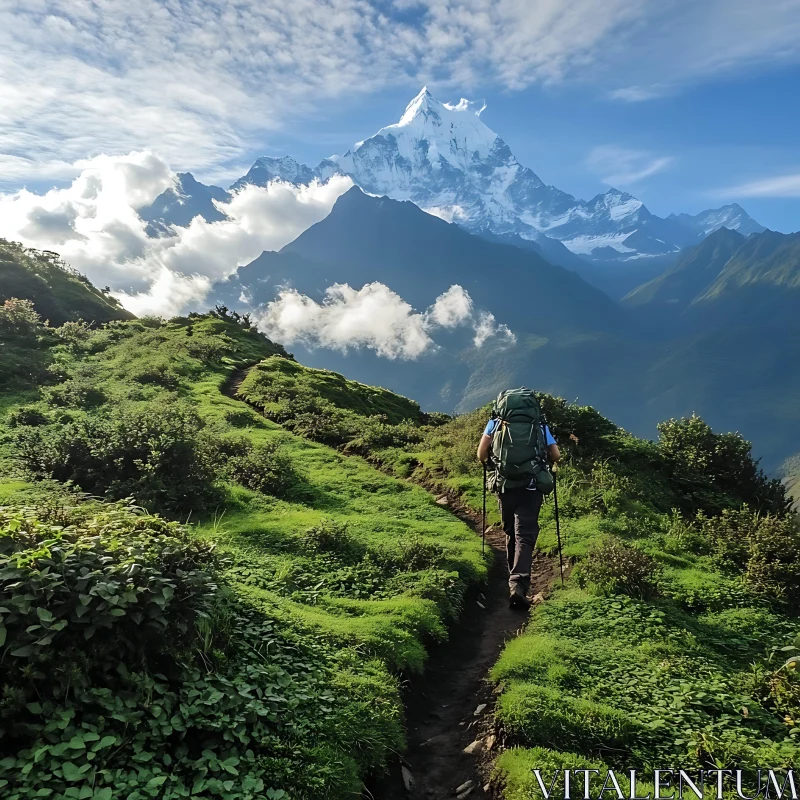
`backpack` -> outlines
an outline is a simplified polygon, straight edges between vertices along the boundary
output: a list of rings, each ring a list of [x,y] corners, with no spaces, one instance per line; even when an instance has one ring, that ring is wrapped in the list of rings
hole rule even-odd
[[[498,421],[492,434],[491,457],[493,471],[489,480],[489,488],[496,492],[528,486],[533,480],[537,489],[545,495],[553,491],[554,480],[548,466],[547,451],[544,429],[545,421],[539,402],[533,391],[525,387],[501,392],[494,403],[492,417]]]

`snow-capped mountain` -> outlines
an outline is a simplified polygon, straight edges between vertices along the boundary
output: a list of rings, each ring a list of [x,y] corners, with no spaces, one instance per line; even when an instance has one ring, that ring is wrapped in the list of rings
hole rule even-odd
[[[385,127],[344,154],[325,159],[313,170],[290,159],[260,158],[234,188],[249,182],[263,184],[277,177],[296,183],[306,182],[313,175],[324,181],[335,174],[347,174],[366,192],[414,202],[423,209],[476,233],[510,234],[538,242],[545,237],[562,241],[572,252],[590,258],[624,260],[671,253],[697,241],[702,236],[732,222],[744,233],[764,230],[737,205],[696,215],[673,215],[665,220],[654,215],[634,196],[612,188],[586,202],[545,183],[530,169],[520,164],[502,138],[481,121],[482,108],[464,98],[456,104],[438,102],[425,87],[407,106],[399,122]]]
[[[705,211],[693,216],[686,214],[672,214],[666,219],[676,221],[683,226],[693,228],[701,238],[722,227],[737,231],[745,236],[755,233],[762,233],[766,229],[752,219],[740,205],[734,203],[712,210]]]
[[[236,190],[247,184],[266,185],[272,181],[279,180],[297,185],[307,184],[317,178],[318,174],[308,166],[299,163],[288,155],[280,158],[264,157],[258,158],[246,175],[241,178],[231,185],[230,190]]]
[[[481,120],[483,108],[463,98],[456,104],[438,102],[425,87],[408,105],[399,122],[386,126],[342,155],[325,159],[314,169],[289,157],[260,157],[246,174],[229,188],[234,191],[248,184],[265,185],[277,179],[299,185],[345,173],[367,193],[411,201],[428,212],[455,223],[476,234],[537,243],[541,252],[555,263],[575,269],[569,260],[578,256],[584,261],[629,262],[632,267],[641,259],[668,256],[694,244],[718,228],[727,227],[747,235],[765,230],[736,204],[694,215],[682,214],[661,218],[651,213],[638,198],[612,188],[586,202],[543,182],[531,169],[519,163],[505,142]],[[224,190],[195,183],[189,174],[192,183],[169,191],[150,208],[151,225],[188,224],[181,220],[197,205],[191,201],[196,193],[202,195],[199,205],[215,212],[213,202]],[[173,220],[170,208],[181,221]],[[160,217],[157,208],[166,210]]]

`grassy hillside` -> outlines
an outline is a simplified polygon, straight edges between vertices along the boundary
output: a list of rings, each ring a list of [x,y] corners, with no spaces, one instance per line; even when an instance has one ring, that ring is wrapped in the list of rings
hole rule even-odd
[[[447,622],[458,614],[465,589],[485,575],[479,540],[423,490],[377,471],[367,461],[293,434],[225,392],[240,368],[266,358],[261,374],[292,374],[295,366],[285,352],[253,329],[227,317],[195,315],[166,323],[143,321],[114,322],[95,330],[79,325],[59,334],[29,320],[28,344],[44,348],[59,369],[4,396],[0,429],[0,607],[0,651],[7,667],[0,723],[0,786],[9,800],[48,790],[51,797],[134,798],[345,798],[359,791],[364,773],[379,770],[403,744],[400,675],[422,669],[428,643],[447,637]],[[395,421],[420,415],[412,401],[363,386],[359,400]],[[329,375],[308,374],[308,386],[339,391],[352,388]],[[55,595],[47,589],[53,563],[62,577]]]
[[[524,634],[508,644],[491,674],[500,692],[496,715],[505,745],[495,765],[494,783],[506,800],[525,800],[542,797],[532,769],[540,768],[548,783],[555,768],[639,769],[644,776],[663,763],[685,768],[731,766],[751,770],[765,763],[785,769],[800,759],[800,682],[793,671],[781,668],[800,632],[797,612],[800,607],[800,534],[796,519],[785,515],[782,489],[758,475],[746,442],[734,434],[715,434],[697,417],[661,425],[659,442],[647,442],[625,433],[591,409],[544,397],[546,413],[567,457],[558,481],[564,556],[576,564],[564,588],[556,587],[552,598],[536,609]],[[485,409],[463,416],[428,433],[416,455],[421,473],[460,494],[477,511],[481,501],[481,474],[473,455],[489,409]],[[557,553],[552,501],[543,507],[539,547]],[[580,438],[576,446],[566,439],[570,431]]]
[[[795,519],[787,515],[784,488],[758,471],[748,443],[737,434],[716,434],[697,416],[661,424],[658,442],[643,441],[621,430],[592,409],[543,396],[544,410],[568,457],[558,476],[564,556],[575,564],[566,586],[536,610],[525,634],[508,644],[490,676],[501,692],[496,711],[505,744],[495,766],[494,783],[506,800],[527,800],[541,795],[532,769],[634,767],[646,777],[655,764],[677,764],[686,769],[731,765],[752,770],[764,762],[784,769],[800,758],[800,680],[782,665],[800,631],[797,610],[800,606],[800,532]],[[370,452],[386,464],[458,495],[477,512],[481,506],[481,472],[475,458],[475,447],[490,410],[484,408],[440,424],[415,425],[403,449],[375,442]],[[554,555],[557,550],[552,502],[543,508],[540,547]],[[298,365],[290,369],[295,397],[306,395],[315,373]],[[352,402],[323,387],[315,397],[353,418]],[[495,503],[489,503],[490,522],[498,523]],[[269,380],[253,372],[252,382],[267,385]],[[568,433],[576,433],[578,444],[569,443]]]
[[[423,670],[429,644],[447,638],[447,625],[461,612],[466,590],[487,575],[478,537],[415,483],[440,486],[479,510],[482,482],[474,451],[489,412],[486,407],[455,418],[423,413],[413,400],[297,363],[284,349],[224,310],[162,322],[150,319],[47,326],[28,301],[8,301],[0,307],[0,328],[24,363],[38,363],[0,386],[0,658],[4,667],[0,715],[0,786],[4,798],[223,798],[227,800],[336,800],[359,794],[364,775],[380,770],[403,745],[402,676]],[[716,433],[697,416],[662,423],[657,442],[636,438],[588,407],[543,395],[547,417],[567,456],[558,478],[564,554],[574,567],[521,636],[509,643],[493,670],[502,746],[492,780],[505,800],[539,797],[531,769],[633,767],[647,774],[655,765],[785,767],[800,759],[800,681],[795,670],[782,667],[800,633],[800,535],[781,484],[764,476],[741,435]],[[543,508],[540,548],[557,552],[552,504]]]
[[[662,274],[638,287],[623,298],[622,303],[631,308],[644,308],[648,314],[666,311],[674,316],[684,311],[699,294],[715,281],[729,260],[746,239],[743,235],[725,228],[720,228],[694,247],[687,248],[681,252],[675,264]]]
[[[27,249],[16,243],[0,239],[0,303],[12,298],[27,299],[32,301],[37,312],[54,326],[60,325],[68,321],[81,319],[87,322],[96,323],[134,318],[132,314],[124,310],[114,298],[98,290],[85,278],[64,264],[56,254]]]

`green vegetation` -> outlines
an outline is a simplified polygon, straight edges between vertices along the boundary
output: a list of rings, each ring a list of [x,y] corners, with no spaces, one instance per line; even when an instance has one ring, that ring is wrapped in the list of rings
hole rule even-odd
[[[0,239],[0,304],[12,298],[25,299],[33,302],[35,310],[45,319],[55,326],[70,321],[81,319],[91,323],[99,323],[115,320],[131,319],[132,315],[121,307],[117,300],[104,291],[98,290],[84,277],[66,265],[57,254],[47,251],[42,252],[25,248],[20,244]]]
[[[488,415],[486,408],[455,418],[424,414],[413,401],[323,370],[307,369],[253,328],[248,318],[226,310],[170,320],[112,320],[96,327],[73,319],[52,328],[32,301],[7,298],[0,308],[0,663],[0,789],[7,800],[86,798],[334,800],[359,793],[364,775],[381,769],[404,744],[400,684],[404,674],[423,670],[429,643],[445,639],[469,585],[486,577],[479,539],[414,482],[459,495],[475,511],[481,508],[481,473],[474,451]],[[634,767],[647,772],[657,765],[753,768],[791,766],[800,758],[800,531],[781,482],[766,478],[741,435],[716,433],[698,416],[664,422],[656,442],[637,439],[589,408],[544,395],[544,411],[566,455],[558,481],[565,557],[573,566],[566,586],[537,608],[525,633],[508,644],[490,676],[500,687],[496,714],[511,747],[499,756],[494,772],[507,800],[527,800],[540,794],[531,769]],[[554,555],[556,546],[552,503],[543,508],[540,547]]]
[[[367,772],[379,771],[403,744],[400,675],[423,669],[428,644],[447,637],[447,622],[458,615],[466,587],[486,575],[477,537],[421,489],[378,471],[364,459],[297,436],[225,392],[242,367],[267,359],[259,374],[293,372],[297,366],[285,352],[227,310],[171,320],[114,321],[96,328],[71,321],[55,329],[43,323],[30,304],[9,301],[0,315],[14,331],[16,346],[42,355],[43,368],[36,376],[19,372],[3,394],[0,422],[0,657],[4,666],[0,704],[0,784],[4,798],[102,798],[332,799],[354,796]],[[395,427],[423,422],[417,406],[388,392],[360,387],[374,423]],[[341,387],[339,379],[315,373],[309,387]]]
[[[746,442],[737,434],[715,434],[697,417],[662,423],[658,442],[641,441],[618,428],[591,409],[544,396],[542,405],[567,458],[559,473],[559,500],[565,556],[576,563],[565,588],[556,587],[551,599],[536,608],[526,632],[508,645],[490,674],[501,690],[496,713],[511,746],[496,761],[495,778],[508,800],[542,797],[532,769],[595,768],[636,768],[646,773],[663,764],[751,769],[768,763],[776,768],[793,766],[800,757],[797,662],[783,664],[800,629],[796,614],[800,605],[800,532],[796,519],[789,515],[783,486],[761,474]],[[428,432],[418,458],[418,474],[459,495],[476,510],[481,506],[481,473],[473,452],[489,411],[481,409]],[[552,504],[544,505],[539,546],[555,555],[556,549]]]

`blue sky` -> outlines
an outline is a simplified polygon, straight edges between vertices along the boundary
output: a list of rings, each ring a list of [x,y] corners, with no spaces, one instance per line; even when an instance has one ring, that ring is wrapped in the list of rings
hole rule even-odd
[[[527,0],[293,0],[238,0],[237,4],[189,0],[106,0],[101,4],[56,0],[24,3],[13,0],[0,10],[0,190],[9,192],[24,186],[37,190],[67,183],[79,172],[81,159],[151,149],[177,170],[192,170],[199,179],[225,184],[239,176],[257,155],[289,153],[311,165],[397,119],[424,82],[440,100],[486,98],[484,119],[542,179],[585,199],[613,184],[641,197],[655,213],[693,212],[737,200],[761,223],[782,231],[800,230],[800,3],[795,0]]]

